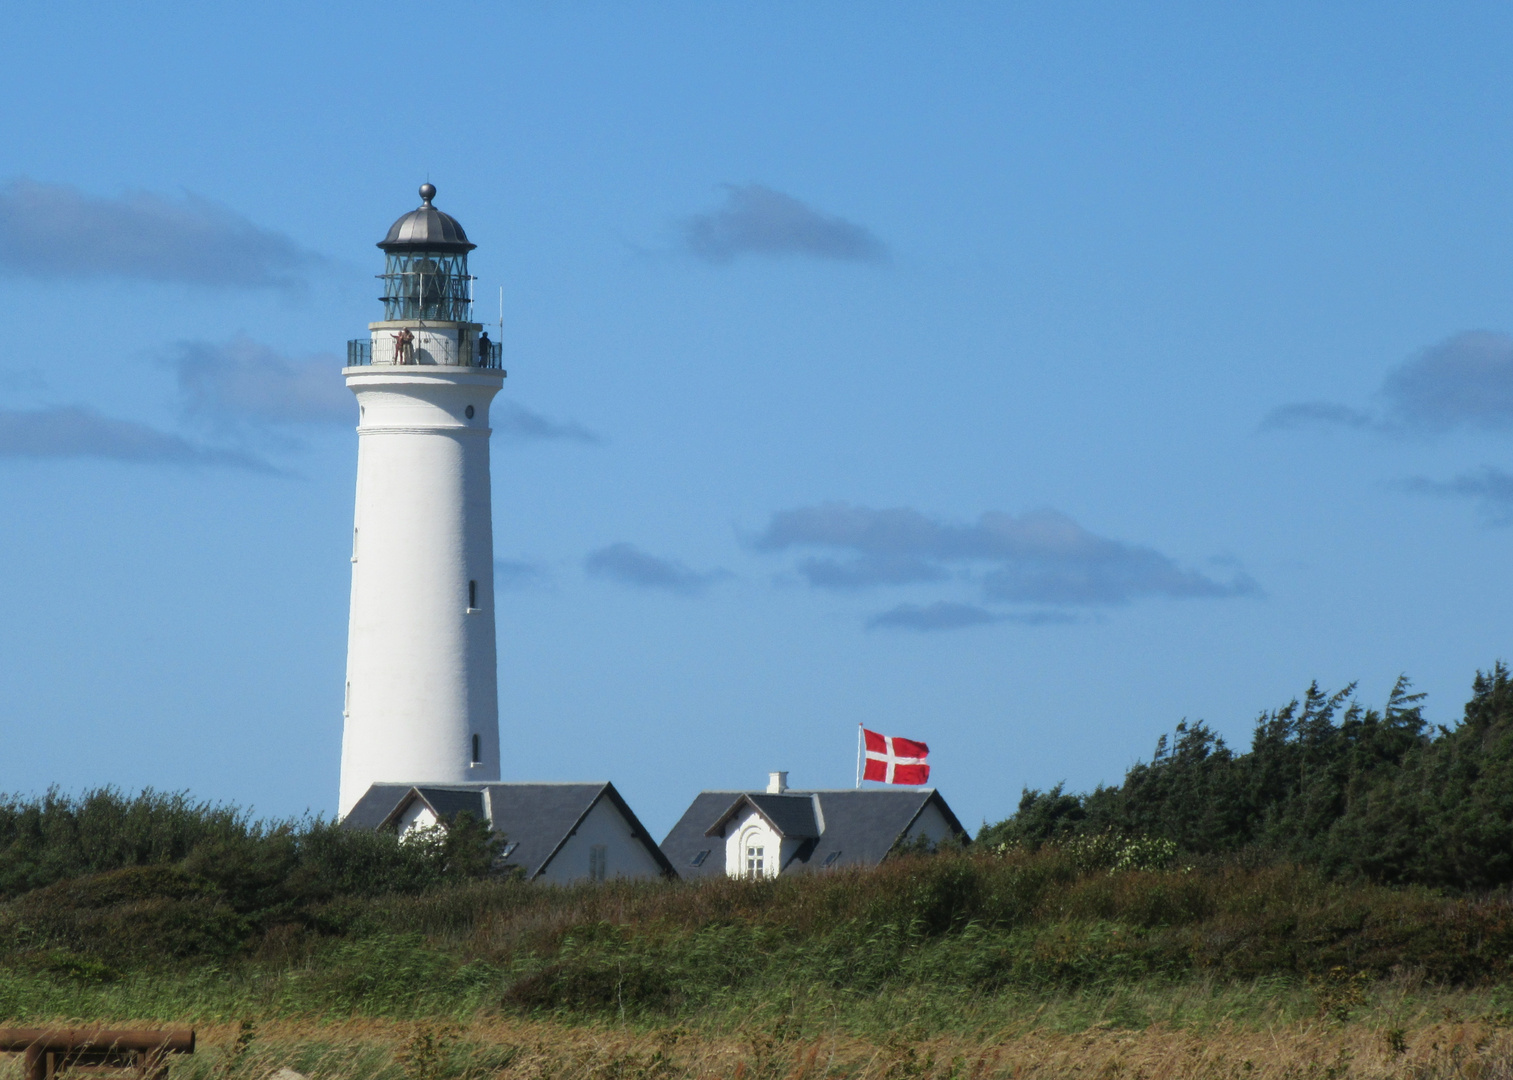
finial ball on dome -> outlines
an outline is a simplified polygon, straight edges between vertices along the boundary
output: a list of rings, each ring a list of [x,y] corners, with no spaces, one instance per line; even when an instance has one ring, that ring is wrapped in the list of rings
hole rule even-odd
[[[418,192],[425,203],[430,203],[436,194],[436,187],[428,182],[421,185]]]

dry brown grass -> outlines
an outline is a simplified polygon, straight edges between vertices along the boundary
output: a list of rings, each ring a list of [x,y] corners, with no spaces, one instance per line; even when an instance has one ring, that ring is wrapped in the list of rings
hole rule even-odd
[[[374,1021],[273,1021],[249,1031],[236,1024],[201,1025],[199,1053],[174,1063],[173,1080],[264,1080],[280,1068],[291,1068],[315,1080],[1021,1080],[1070,1077],[1127,1080],[1414,1078],[1418,1080],[1495,1080],[1513,1076],[1513,1028],[1494,1019],[1430,1019],[1424,1011],[1448,1008],[1424,1001],[1408,1027],[1391,1027],[1388,1012],[1367,1021],[1344,1024],[1319,1017],[1257,1026],[1224,1021],[1203,1028],[1157,1024],[1138,1031],[1097,1026],[1074,1032],[1053,1030],[1039,1012],[999,1031],[926,1038],[904,1029],[877,1041],[839,1034],[801,1035],[770,1023],[745,1036],[694,1032],[681,1028],[639,1030],[613,1025],[572,1025],[542,1020],[490,1018],[454,1025]],[[5,1080],[20,1075],[14,1059],[4,1069]]]

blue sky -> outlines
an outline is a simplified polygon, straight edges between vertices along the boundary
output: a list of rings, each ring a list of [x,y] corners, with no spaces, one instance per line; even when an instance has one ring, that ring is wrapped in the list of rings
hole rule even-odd
[[[377,241],[428,176],[475,242],[481,318],[496,321],[502,288],[507,385],[494,414],[502,738],[506,779],[613,779],[658,834],[700,788],[756,786],[775,768],[800,787],[850,784],[856,723],[930,742],[937,784],[969,824],[1008,814],[1022,787],[1114,781],[1180,718],[1201,718],[1242,744],[1256,715],[1319,682],[1379,704],[1401,671],[1427,692],[1431,720],[1454,722],[1475,671],[1509,655],[1513,497],[1512,13],[1502,5],[871,5],[60,5],[8,12],[13,49],[0,73],[0,291],[11,341],[0,357],[0,790],[155,785],[281,814],[335,810],[355,455],[354,410],[338,376],[345,343],[376,317]]]

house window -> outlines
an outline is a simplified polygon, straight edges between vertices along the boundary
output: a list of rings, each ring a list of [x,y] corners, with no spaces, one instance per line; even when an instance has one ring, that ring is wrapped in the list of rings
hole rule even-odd
[[[690,864],[695,867],[700,867],[711,853],[711,849],[705,849],[696,853],[691,859]]]
[[[608,850],[607,845],[598,844],[590,846],[589,859],[589,878],[593,881],[604,881],[607,876],[607,858]]]
[[[746,876],[753,878],[765,876],[765,869],[764,846],[758,845],[748,845],[746,849]]]
[[[481,736],[475,732],[471,737],[472,751],[472,764],[480,764],[482,760],[481,751]]]
[[[469,594],[468,607],[471,609],[477,609],[477,584],[476,580],[469,580]]]

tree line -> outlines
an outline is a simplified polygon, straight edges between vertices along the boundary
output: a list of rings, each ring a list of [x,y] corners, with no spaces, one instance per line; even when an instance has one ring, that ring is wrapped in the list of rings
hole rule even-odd
[[[1463,716],[1453,728],[1425,722],[1421,694],[1413,693],[1407,676],[1399,677],[1381,710],[1363,707],[1354,697],[1355,684],[1331,695],[1313,683],[1302,697],[1258,717],[1248,751],[1236,752],[1204,722],[1179,723],[1172,735],[1159,738],[1152,759],[1129,768],[1122,783],[1079,795],[1066,792],[1061,784],[1046,790],[1024,789],[1015,814],[982,830],[979,843],[1031,847],[1107,833],[1166,839],[1191,856],[1251,856],[1307,863],[1333,876],[1393,884],[1419,884],[1455,890],[1483,890],[1513,884],[1513,676],[1500,661],[1489,672],[1478,671]]]
[[[256,821],[240,808],[194,800],[186,794],[146,790],[132,795],[107,787],[72,796],[51,790],[39,797],[0,796],[0,903],[67,881],[134,869],[171,868],[187,882],[207,886],[228,900],[238,912],[274,918],[300,907],[337,898],[421,893],[435,887],[493,875],[504,840],[464,811],[447,828],[399,838],[397,832],[342,828],[337,822],[319,817],[284,821]],[[102,887],[108,892],[124,881],[158,882],[150,877],[113,879]]]

